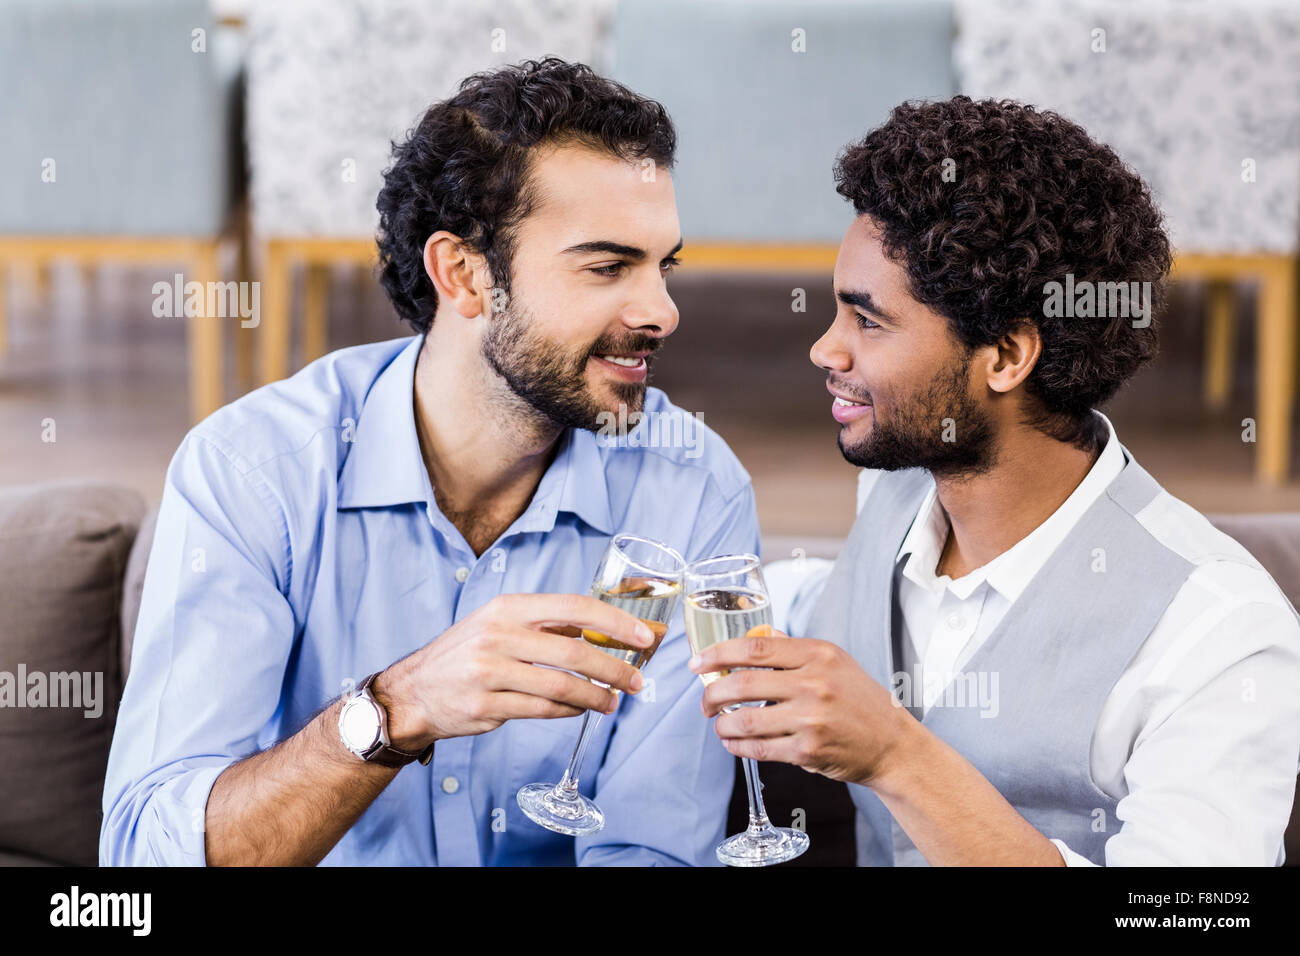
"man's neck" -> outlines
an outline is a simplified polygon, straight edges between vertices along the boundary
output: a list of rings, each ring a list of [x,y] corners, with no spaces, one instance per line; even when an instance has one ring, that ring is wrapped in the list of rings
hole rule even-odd
[[[501,383],[483,369],[471,374],[462,363],[458,368],[453,349],[439,350],[430,331],[417,358],[413,401],[421,451],[439,509],[460,531],[476,554],[482,554],[527,507],[542,477],[554,459],[562,429],[538,421],[534,412],[512,394],[503,394]]]
[[[937,496],[949,519],[950,531],[935,572],[956,579],[986,564],[1018,543],[1060,508],[1086,476],[1100,456],[1100,448],[1087,452],[1030,429],[1016,428],[1001,437],[995,466],[978,476],[949,478],[936,476]]]

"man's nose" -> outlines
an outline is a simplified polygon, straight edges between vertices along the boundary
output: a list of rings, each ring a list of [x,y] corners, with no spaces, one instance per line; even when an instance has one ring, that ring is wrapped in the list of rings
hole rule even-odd
[[[824,334],[811,345],[809,356],[813,364],[826,370],[847,371],[852,367],[852,361],[850,353],[844,347],[836,332],[836,323],[833,322]]]
[[[665,337],[671,334],[677,327],[679,320],[679,312],[661,278],[653,287],[638,290],[637,298],[623,310],[623,320],[627,326],[650,335]]]

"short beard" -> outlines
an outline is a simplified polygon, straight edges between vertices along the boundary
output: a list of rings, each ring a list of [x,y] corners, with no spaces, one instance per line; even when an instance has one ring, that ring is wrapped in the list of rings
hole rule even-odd
[[[894,406],[888,418],[875,417],[869,437],[856,445],[846,446],[842,427],[838,440],[840,451],[847,461],[861,467],[891,471],[912,468],[925,468],[936,476],[950,478],[973,477],[988,471],[995,462],[994,431],[991,420],[969,393],[968,374],[972,359],[968,350],[963,359],[942,370],[924,391]],[[943,441],[944,433],[952,434],[955,440]]]
[[[660,340],[641,336],[615,343],[607,338],[600,339],[586,352],[575,356],[562,346],[539,335],[530,313],[517,297],[512,299],[509,308],[493,316],[483,340],[481,352],[486,362],[505,382],[512,392],[546,422],[557,428],[574,427],[595,432],[607,427],[610,409],[604,407],[593,396],[586,380],[587,363],[591,356],[613,352],[655,350],[660,346]],[[647,381],[639,383],[610,382],[617,404],[626,405],[629,414],[643,410],[651,356],[647,356]]]

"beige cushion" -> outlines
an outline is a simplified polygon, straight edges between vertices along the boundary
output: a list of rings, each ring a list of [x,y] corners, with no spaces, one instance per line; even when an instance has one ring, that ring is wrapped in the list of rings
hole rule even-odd
[[[149,511],[141,523],[129,556],[124,579],[121,613],[121,648],[122,676],[124,684],[129,673],[133,638],[139,613],[146,569],[156,527],[158,512],[156,507]]]
[[[45,707],[0,706],[0,852],[11,858],[33,857],[57,863],[93,865],[97,862],[103,782],[121,688],[120,593],[129,552],[146,504],[133,490],[91,481],[77,481],[0,489],[0,672],[8,672],[8,686],[27,697],[28,686],[15,686],[20,671],[43,674],[48,687],[55,688],[50,673],[92,674],[91,693],[99,681],[98,717],[86,717],[89,701],[82,699],[79,706],[47,706],[68,701],[47,691]]]

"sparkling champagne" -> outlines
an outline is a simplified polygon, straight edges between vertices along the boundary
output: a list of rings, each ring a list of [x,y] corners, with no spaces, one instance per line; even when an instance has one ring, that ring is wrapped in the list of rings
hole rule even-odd
[[[770,626],[772,619],[770,602],[764,593],[741,586],[731,586],[697,591],[686,598],[684,612],[686,633],[693,653],[699,654],[712,645],[745,635],[756,626]],[[724,670],[699,675],[706,686],[730,671]]]
[[[648,648],[640,648],[622,643],[605,634],[590,629],[582,629],[583,638],[607,653],[640,669],[650,661],[666,633],[668,621],[674,612],[680,593],[678,582],[650,577],[628,577],[613,588],[593,585],[592,596],[604,602],[624,610],[643,621],[653,633],[655,642]]]

